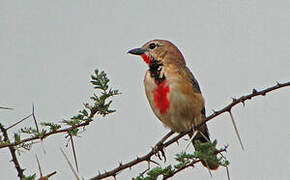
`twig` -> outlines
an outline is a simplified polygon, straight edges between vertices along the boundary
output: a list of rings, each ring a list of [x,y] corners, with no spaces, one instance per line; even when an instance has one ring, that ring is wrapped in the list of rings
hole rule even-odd
[[[191,130],[187,132],[183,132],[163,144],[164,141],[162,141],[169,133],[167,135],[163,137],[161,141],[160,141],[154,146],[157,147],[158,145],[158,148],[153,148],[150,152],[146,154],[141,157],[136,157],[138,158],[129,162],[119,166],[107,172],[100,174],[99,174],[91,179],[92,180],[97,180],[113,176],[116,176],[117,173],[125,169],[130,168],[135,165],[144,161],[148,161],[151,157],[152,156],[160,151],[161,151],[166,147],[175,142],[179,139],[183,137],[185,135],[191,133]],[[264,96],[268,93],[272,91],[283,87],[290,86],[290,82],[282,83],[278,83],[274,86],[270,87],[260,91],[253,89],[252,93],[249,94],[241,97],[237,99],[233,99],[232,103],[229,104],[220,110],[219,111],[215,111],[204,120],[201,124],[196,127],[197,129],[210,120],[226,112],[230,112],[232,108],[236,105],[240,103],[244,104],[246,100],[249,100],[257,96]]]

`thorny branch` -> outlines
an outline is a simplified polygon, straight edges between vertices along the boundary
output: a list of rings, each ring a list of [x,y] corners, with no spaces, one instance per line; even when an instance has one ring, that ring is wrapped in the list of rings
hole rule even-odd
[[[102,179],[108,177],[114,177],[123,170],[131,167],[135,165],[144,161],[149,162],[155,162],[151,158],[152,156],[160,153],[164,155],[163,149],[176,142],[191,131],[185,132],[179,134],[165,142],[168,137],[174,133],[170,132],[166,135],[157,143],[155,145],[150,152],[145,155],[136,158],[136,159],[124,164],[120,163],[118,167],[109,171],[98,175],[91,180]],[[72,130],[76,128],[84,127],[90,124],[90,121],[84,121],[82,123],[58,130],[53,131],[46,133],[41,136],[30,137],[17,142],[17,141],[10,143],[10,141],[6,139],[4,144],[0,144],[0,149],[8,147],[11,153],[13,160],[12,160],[17,170],[19,177],[24,177],[23,170],[20,166],[15,153],[15,146],[28,142],[36,140],[41,140],[52,135],[63,133],[68,133]],[[253,89],[251,93],[236,99],[234,97],[232,102],[223,108],[213,113],[206,118],[203,123],[195,128],[198,128],[204,123],[226,112],[231,113],[231,109],[238,104],[241,103],[244,105],[246,100],[249,100],[257,96],[264,96],[268,93],[275,90],[283,87],[290,86],[290,82],[282,83],[278,83],[274,86],[270,87],[260,91]],[[5,129],[0,123],[0,128],[3,134],[4,138],[8,138],[7,130],[11,127]],[[91,111],[89,118],[93,118],[97,112]],[[181,170],[177,171],[176,173],[180,172]],[[199,161],[194,162],[193,160],[193,164]]]
[[[76,128],[84,127],[90,124],[90,121],[86,121],[77,125],[73,125],[69,127],[54,131],[49,132],[40,137],[38,136],[27,138],[22,140],[18,142],[14,141],[15,142],[11,143],[0,144],[0,149],[3,148],[17,146],[17,145],[36,140],[42,140],[52,135],[63,133],[67,133]],[[95,111],[91,111],[89,118],[93,118],[97,112]],[[31,116],[32,116],[32,114],[21,120],[21,122]],[[10,126],[8,129],[11,128]],[[18,121],[17,124],[19,123]]]
[[[16,169],[18,173],[18,177],[21,179],[25,177],[23,173],[24,171],[24,169],[22,169],[18,161],[16,154],[16,150],[14,146],[9,146],[9,150],[12,157],[12,162],[13,162]],[[3,125],[0,122],[0,129],[3,135],[4,139],[4,141],[8,142],[10,141],[8,136],[7,129],[5,129]]]
[[[3,148],[9,147],[16,146],[20,144],[22,144],[26,142],[34,141],[35,140],[39,140],[37,139],[41,140],[49,136],[62,133],[66,133],[76,128],[83,127],[89,125],[90,122],[88,121],[81,123],[77,125],[66,128],[65,128],[58,130],[49,132],[40,137],[38,136],[27,138],[22,140],[18,142],[14,141],[16,142],[10,143],[0,144],[0,149]]]
[[[169,134],[173,132],[170,132],[161,139],[150,152],[145,155],[136,158],[136,159],[124,164],[121,164],[117,167],[116,168],[104,173],[100,174],[100,173],[96,176],[90,179],[93,180],[97,180],[109,177],[114,177],[123,170],[131,167],[144,161],[151,161],[151,157],[156,154],[164,152],[163,149],[175,142],[176,142],[181,138],[187,134],[188,134],[192,131],[187,131],[189,132],[183,132],[172,138],[166,142],[165,141]],[[290,86],[290,82],[282,83],[276,82],[278,83],[274,86],[270,87],[260,91],[258,91],[255,89],[252,90],[252,93],[249,94],[236,99],[234,97],[232,102],[223,108],[213,113],[206,118],[203,123],[196,127],[198,129],[201,125],[218,116],[226,112],[230,113],[232,108],[241,102],[244,106],[246,100],[249,100],[257,96],[264,96],[268,93],[275,90],[283,87]]]
[[[0,149],[8,147],[11,153],[16,170],[17,168],[18,176],[22,179],[35,179],[35,174],[31,176],[27,177],[23,174],[24,170],[20,167],[15,151],[17,150],[17,146],[20,145],[22,148],[29,149],[29,145],[34,144],[36,139],[41,141],[45,138],[55,134],[66,133],[68,138],[70,136],[71,141],[73,150],[75,163],[78,171],[78,168],[74,144],[72,136],[77,136],[80,127],[84,127],[90,124],[97,113],[98,114],[104,116],[116,111],[109,108],[112,102],[112,101],[107,99],[113,96],[120,94],[118,90],[115,90],[109,87],[109,79],[104,71],[99,72],[98,70],[95,70],[95,74],[91,75],[91,82],[94,88],[100,91],[99,96],[94,93],[90,99],[93,100],[93,104],[89,103],[84,104],[85,108],[76,116],[74,116],[69,120],[64,120],[61,122],[69,127],[60,129],[62,125],[49,122],[42,123],[43,126],[49,127],[49,132],[45,129],[40,130],[37,123],[34,112],[34,104],[33,107],[32,114],[15,123],[7,128],[6,128],[0,123],[0,131],[3,135],[3,140],[0,134]],[[22,128],[18,133],[14,133],[15,142],[11,142],[8,135],[8,130],[13,127],[17,125],[27,119],[32,116],[35,124],[36,129],[30,127],[28,128]],[[20,133],[24,133],[28,134],[33,135],[32,137],[20,140]],[[46,179],[57,172],[54,172],[42,178],[42,172],[40,179]],[[0,107],[0,109],[12,110],[12,108]],[[31,142],[28,144],[25,142]]]

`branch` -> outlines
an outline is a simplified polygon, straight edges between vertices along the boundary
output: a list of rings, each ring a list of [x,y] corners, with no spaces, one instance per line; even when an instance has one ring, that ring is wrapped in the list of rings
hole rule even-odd
[[[44,126],[49,127],[49,132],[46,128],[40,130],[35,116],[34,105],[32,106],[32,114],[17,122],[5,129],[0,123],[0,129],[4,137],[4,141],[2,141],[2,136],[0,136],[0,148],[9,148],[16,168],[18,172],[18,176],[22,179],[26,179],[25,175],[23,173],[24,169],[20,168],[15,152],[18,145],[28,151],[35,140],[40,140],[40,142],[47,137],[56,134],[63,133],[67,134],[66,138],[70,137],[72,145],[73,152],[77,170],[78,172],[78,167],[74,143],[72,136],[77,136],[80,128],[89,125],[91,121],[92,121],[96,114],[102,115],[103,117],[116,111],[110,108],[112,101],[108,99],[114,96],[119,95],[119,90],[110,88],[109,85],[109,79],[104,71],[99,72],[97,69],[91,77],[91,81],[92,87],[100,92],[96,94],[94,93],[89,99],[93,102],[88,103],[84,103],[84,110],[79,111],[78,115],[74,116],[68,120],[63,120],[62,123],[68,127],[60,129],[61,125],[50,122],[46,122],[40,123]],[[14,141],[10,142],[8,134],[8,130],[13,127],[17,125],[32,116],[34,121],[36,129],[30,127],[26,128],[21,128],[19,132],[14,134]],[[31,137],[21,140],[20,133],[23,133],[32,135]],[[47,176],[43,177],[40,171],[41,177],[40,179],[46,179],[52,175],[56,173],[54,172]],[[35,173],[34,175],[27,177],[29,179],[35,179]],[[0,106],[0,109],[7,109],[11,110],[12,109]],[[31,142],[28,145],[27,142]]]
[[[187,132],[183,132],[172,138],[165,143],[164,143],[169,133],[165,136],[159,142],[155,144],[154,148],[148,153],[147,154],[142,156],[143,157],[137,157],[136,159],[124,164],[121,164],[117,167],[116,168],[104,173],[98,175],[90,179],[93,180],[97,180],[109,177],[114,177],[123,170],[129,168],[130,168],[135,165],[144,161],[151,161],[151,157],[156,154],[160,152],[163,154],[163,149],[175,142],[176,142],[181,138],[187,134],[188,134],[192,131],[191,130]],[[240,103],[245,104],[245,101],[257,96],[264,96],[268,93],[275,90],[283,87],[290,86],[290,82],[282,83],[278,83],[274,86],[270,87],[260,91],[258,91],[255,89],[252,90],[252,93],[249,94],[241,97],[237,99],[233,99],[232,103],[229,104],[220,110],[213,113],[206,118],[203,123],[202,123],[194,128],[198,128],[210,120],[226,112],[231,112],[231,109],[235,106]]]
[[[67,133],[76,128],[84,127],[90,124],[91,121],[88,120],[76,125],[73,125],[70,127],[58,130],[53,131],[46,133],[41,136],[36,136],[24,139],[20,141],[15,141],[12,143],[10,143],[0,144],[0,149],[8,147],[11,147],[16,146],[23,143],[32,141],[37,140],[37,139],[42,140],[52,135],[63,133]],[[89,115],[89,119],[91,119],[99,112],[96,110],[92,110]],[[19,121],[21,122],[31,116],[32,116],[32,114]],[[18,124],[19,122],[9,127],[10,128]]]
[[[290,86],[290,82],[282,83],[277,82],[277,84],[276,85],[265,89],[260,91],[258,91],[255,89],[252,90],[252,93],[241,97],[237,99],[233,98],[233,99],[232,103],[231,103],[225,107],[218,111],[216,111],[205,119],[204,122],[204,123],[221,114],[226,112],[230,112],[232,108],[233,107],[238,104],[241,103],[244,105],[246,100],[249,100],[253,98],[253,97],[260,96],[264,96],[268,93],[277,89],[285,87]],[[201,124],[197,127],[199,127],[203,124]]]
[[[10,153],[12,157],[12,162],[13,162],[18,173],[18,177],[21,179],[25,178],[23,171],[24,173],[24,169],[22,169],[18,161],[16,154],[16,149],[12,146],[10,146],[9,149]],[[10,141],[8,136],[7,129],[5,129],[3,125],[0,122],[0,130],[1,130],[4,137],[4,141],[7,142],[9,142]]]
[[[76,128],[83,127],[89,125],[90,122],[88,121],[81,123],[77,125],[62,129],[54,131],[47,133],[40,137],[38,136],[27,138],[22,140],[18,142],[14,141],[13,143],[1,144],[0,145],[0,149],[3,148],[9,147],[16,146],[20,144],[24,144],[22,143],[28,142],[39,139],[41,140],[52,135],[55,135],[56,134],[68,132]]]

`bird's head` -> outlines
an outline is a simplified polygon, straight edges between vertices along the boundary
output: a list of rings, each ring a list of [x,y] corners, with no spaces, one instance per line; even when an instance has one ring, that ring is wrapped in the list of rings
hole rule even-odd
[[[157,61],[157,63],[161,64],[165,64],[176,63],[185,64],[185,62],[183,56],[177,47],[172,43],[166,40],[151,40],[143,45],[141,48],[136,48],[129,51],[127,52],[134,55],[138,55],[142,56],[143,59],[146,64],[150,65],[153,61]]]

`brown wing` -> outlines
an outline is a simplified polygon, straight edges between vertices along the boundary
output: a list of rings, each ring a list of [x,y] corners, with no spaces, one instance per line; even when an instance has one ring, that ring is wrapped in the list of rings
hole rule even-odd
[[[200,87],[198,82],[195,78],[191,71],[186,67],[184,68],[182,68],[184,72],[183,71],[183,76],[187,76],[185,78],[192,84],[193,90],[194,92],[198,92],[201,93]],[[207,142],[209,139],[210,141],[208,129],[206,123],[199,128],[199,131],[202,133],[199,133],[195,136],[194,140],[200,140],[202,142]],[[205,107],[203,107],[200,113],[201,113],[202,119],[201,117],[202,121],[206,116]]]

